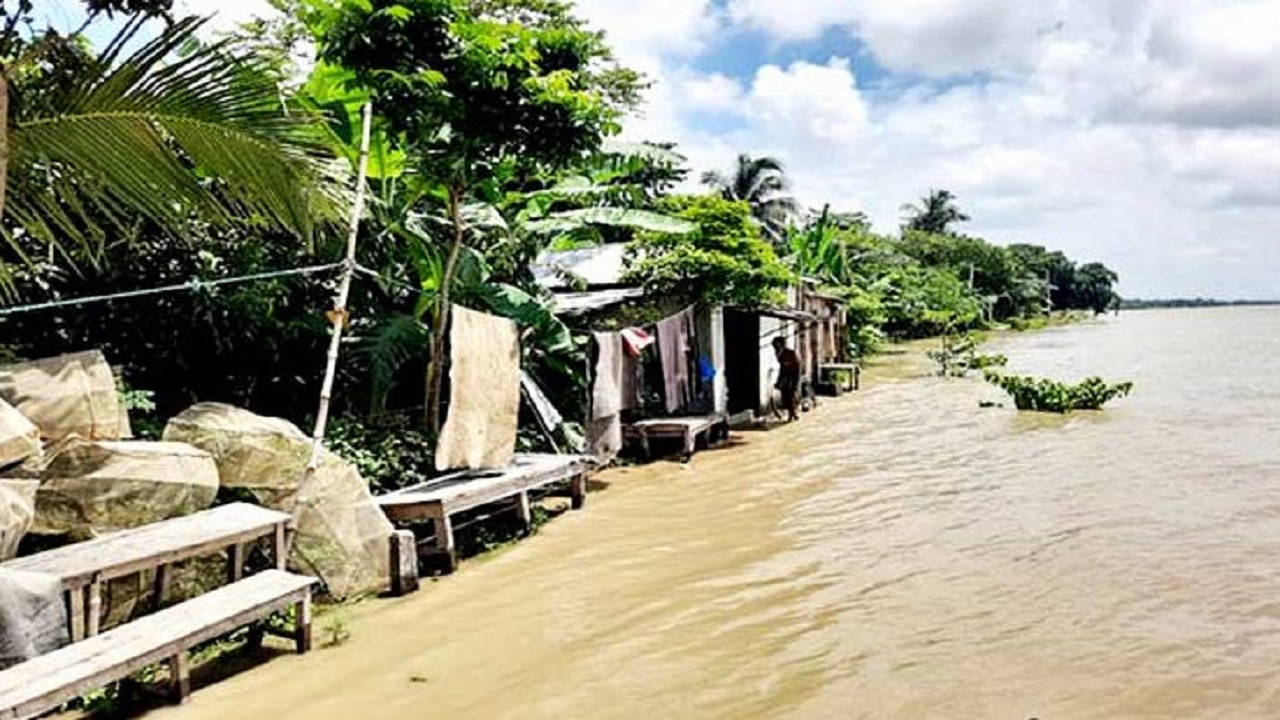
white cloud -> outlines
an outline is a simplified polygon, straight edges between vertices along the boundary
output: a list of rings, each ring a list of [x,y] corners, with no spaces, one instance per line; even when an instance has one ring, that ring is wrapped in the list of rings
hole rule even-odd
[[[897,226],[900,205],[937,186],[952,189],[975,220],[967,229],[1000,242],[1035,242],[1057,247],[1082,260],[1100,259],[1121,270],[1128,294],[1280,295],[1280,78],[1280,3],[1273,0],[1046,0],[1036,3],[1019,0],[731,0],[719,17],[702,2],[692,17],[666,28],[664,36],[694,38],[675,52],[666,40],[645,46],[657,81],[647,119],[628,128],[635,136],[679,141],[698,171],[727,165],[738,152],[775,154],[787,163],[802,201],[867,211],[883,230]],[[854,69],[864,60],[816,57],[782,67],[762,62],[735,77],[700,73],[692,67],[699,54],[712,54],[748,27],[795,51],[833,28],[857,38],[877,65],[896,75],[874,88],[861,87]],[[586,5],[617,7],[605,28],[642,37],[623,1],[584,0]],[[920,74],[939,80],[915,84]]]

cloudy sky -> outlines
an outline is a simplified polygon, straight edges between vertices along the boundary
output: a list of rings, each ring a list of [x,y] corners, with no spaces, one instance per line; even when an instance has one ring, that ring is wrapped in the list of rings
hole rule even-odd
[[[999,242],[1037,242],[1061,249],[1081,260],[1102,260],[1122,274],[1122,292],[1129,296],[1280,297],[1280,71],[1280,0],[629,0],[576,0],[581,14],[607,32],[620,58],[654,81],[644,113],[629,122],[625,133],[636,139],[677,141],[698,171],[729,166],[738,152],[777,155],[787,163],[802,202],[866,211],[883,231],[897,227],[901,205],[936,187],[951,189],[974,220],[965,230]],[[254,11],[260,0],[220,0],[223,22]],[[191,0],[186,7],[205,12],[215,4]]]

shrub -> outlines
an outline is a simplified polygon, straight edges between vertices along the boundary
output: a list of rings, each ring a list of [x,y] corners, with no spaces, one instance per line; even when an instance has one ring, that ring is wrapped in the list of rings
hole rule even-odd
[[[1111,400],[1129,395],[1135,385],[1131,382],[1110,384],[1098,377],[1090,377],[1077,384],[1065,383],[1048,379],[1025,376],[1005,375],[988,370],[984,374],[986,381],[1004,390],[1013,398],[1017,409],[1041,412],[1065,413],[1077,410],[1098,410]]]

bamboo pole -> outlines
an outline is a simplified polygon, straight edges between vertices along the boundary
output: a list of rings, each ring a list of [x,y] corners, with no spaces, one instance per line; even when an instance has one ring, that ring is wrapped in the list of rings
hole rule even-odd
[[[368,162],[371,136],[372,104],[366,101],[362,109],[362,132],[357,170],[356,193],[351,214],[344,267],[330,317],[333,325],[325,373],[320,393],[319,406],[313,436],[311,457],[307,469],[308,474],[314,472],[320,463],[336,371],[343,329],[349,316],[347,306],[353,277],[356,270],[356,254],[358,233],[365,201]]]

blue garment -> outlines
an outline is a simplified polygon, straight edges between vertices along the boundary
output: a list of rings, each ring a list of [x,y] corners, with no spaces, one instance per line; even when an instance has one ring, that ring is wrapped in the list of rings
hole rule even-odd
[[[699,370],[701,378],[704,382],[710,382],[716,377],[717,373],[716,369],[709,359],[701,355],[698,359]]]

